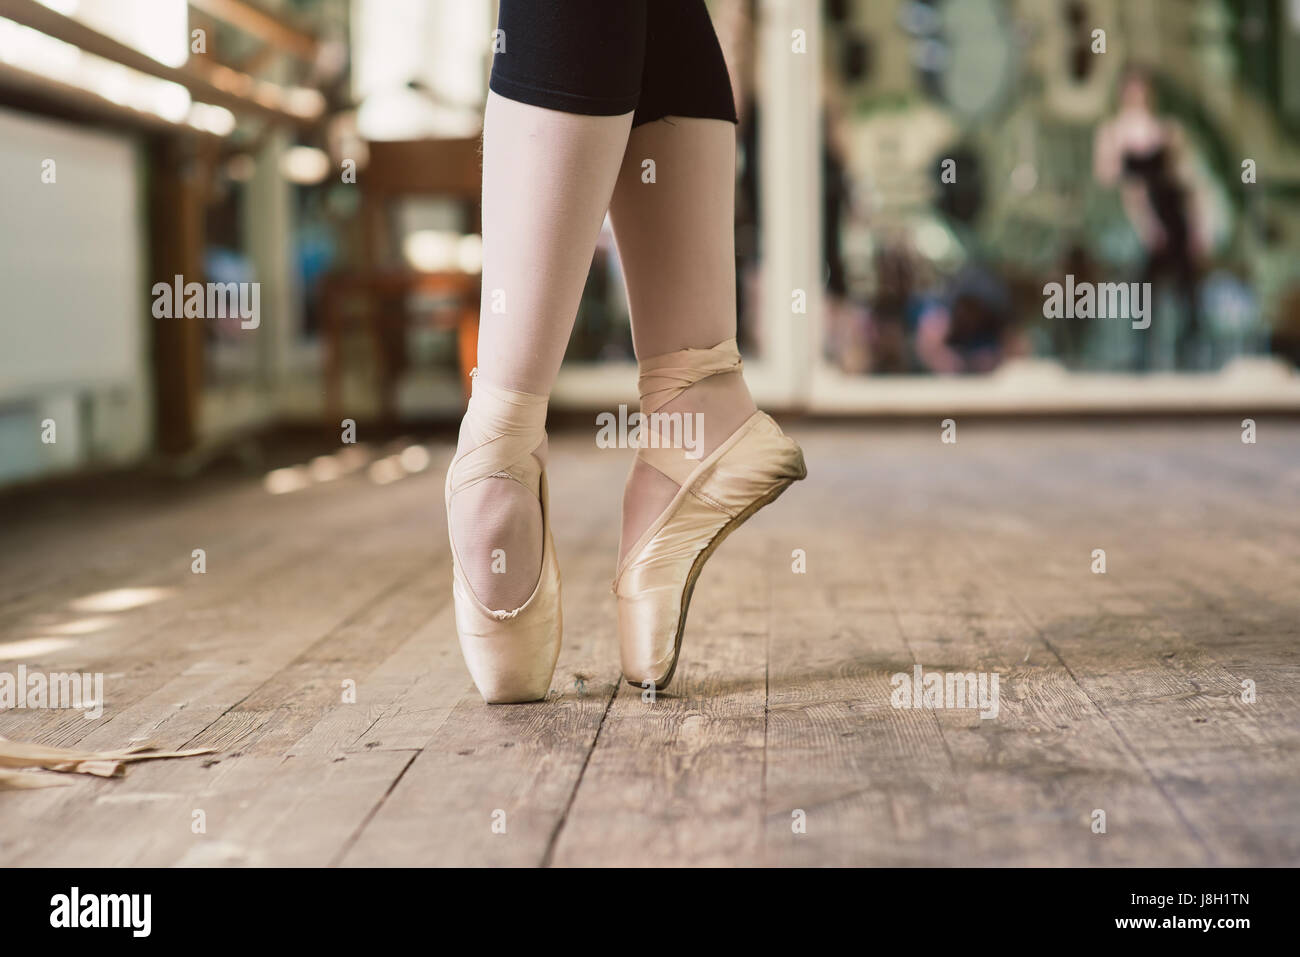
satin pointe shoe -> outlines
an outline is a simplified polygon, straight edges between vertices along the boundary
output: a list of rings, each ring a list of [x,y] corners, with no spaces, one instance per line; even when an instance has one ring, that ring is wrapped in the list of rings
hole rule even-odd
[[[462,655],[478,690],[487,704],[535,701],[546,697],[560,648],[562,625],[560,576],[549,523],[548,491],[545,473],[532,453],[544,440],[547,397],[497,388],[482,381],[475,370],[467,413],[461,427],[469,451],[456,455],[448,469],[444,496],[449,516],[452,497],[476,483],[489,479],[512,479],[539,497],[543,526],[543,547],[540,574],[534,590],[524,604],[510,611],[489,609],[477,599],[466,576],[447,522],[453,570],[453,595],[456,623]]]
[[[662,690],[670,681],[677,666],[692,592],[704,564],[721,542],[758,510],[776,499],[790,484],[805,477],[806,469],[801,449],[764,412],[755,412],[718,448],[702,460],[686,459],[681,449],[639,448],[637,455],[680,485],[670,505],[628,551],[616,574],[612,589],[616,595],[622,672],[629,683],[642,688],[647,682]],[[642,414],[653,413],[697,382],[712,375],[740,371],[741,361],[734,338],[709,349],[681,351],[647,359],[640,364],[639,386]]]

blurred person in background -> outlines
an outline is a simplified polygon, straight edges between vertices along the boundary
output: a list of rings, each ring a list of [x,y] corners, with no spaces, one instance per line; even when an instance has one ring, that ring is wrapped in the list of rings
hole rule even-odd
[[[871,351],[873,371],[879,373],[902,373],[910,371],[908,350],[907,313],[909,303],[915,303],[917,285],[915,257],[908,237],[902,234],[883,236],[873,253],[875,289],[870,301],[871,315]]]
[[[1014,301],[1006,286],[991,270],[977,266],[968,266],[955,276],[941,301],[929,303],[917,319],[915,342],[917,359],[926,370],[942,374],[993,372],[1007,357],[1025,355],[1029,352],[1027,341],[1014,322]]]
[[[1158,115],[1150,76],[1141,67],[1129,66],[1121,76],[1117,114],[1098,128],[1094,143],[1094,172],[1100,184],[1119,187],[1123,208],[1144,249],[1145,261],[1139,281],[1152,283],[1153,295],[1158,297],[1162,291],[1172,293],[1183,316],[1177,348],[1177,365],[1185,369],[1197,364],[1203,334],[1197,291],[1203,259],[1209,254],[1205,219],[1199,214],[1195,178],[1191,175],[1185,137],[1173,119]],[[1151,335],[1141,336],[1139,367],[1150,368]]]

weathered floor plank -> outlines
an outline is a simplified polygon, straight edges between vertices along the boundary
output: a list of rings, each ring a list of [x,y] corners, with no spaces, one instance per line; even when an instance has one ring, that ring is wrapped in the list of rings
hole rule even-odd
[[[941,444],[937,423],[885,426],[795,424],[811,474],[716,553],[696,590],[678,678],[651,702],[620,680],[609,577],[618,540],[618,500],[629,459],[577,432],[552,436],[552,514],[564,572],[565,646],[547,702],[487,709],[465,675],[455,640],[440,485],[450,448],[435,448],[432,469],[380,486],[360,472],[291,495],[269,496],[255,480],[203,484],[155,502],[137,497],[15,515],[0,543],[0,668],[105,673],[105,716],[39,709],[0,711],[0,735],[64,746],[115,747],[141,741],[217,748],[212,757],[138,765],[125,780],[78,780],[69,788],[0,793],[0,865],[926,865],[1300,864],[1300,509],[1300,423],[1261,420],[1257,446],[1243,446],[1236,422],[962,424],[957,445]],[[996,719],[971,710],[894,708],[891,676],[923,671],[997,674],[1000,694]],[[157,587],[158,601],[119,611],[88,612],[74,604],[92,592]],[[190,574],[192,548],[208,550],[208,574]],[[1105,549],[1106,573],[1093,573],[1094,549]]]
[[[413,684],[398,712],[384,716],[358,743],[375,750],[401,745],[416,745],[419,754],[339,861],[345,866],[424,865],[539,865],[546,862],[554,836],[565,815],[606,712],[617,681],[617,652],[609,626],[612,604],[607,582],[614,555],[609,543],[611,530],[617,536],[618,483],[609,481],[611,470],[626,468],[607,456],[592,458],[582,444],[573,443],[569,462],[554,455],[549,480],[554,489],[588,483],[581,495],[552,496],[552,519],[562,568],[564,643],[548,697],[544,704],[486,707],[464,673],[450,615],[445,618],[444,646],[448,652],[437,660],[437,671],[455,673],[454,695],[438,698],[447,708],[433,723],[420,719],[418,698],[425,686]],[[598,463],[604,482],[591,475]]]

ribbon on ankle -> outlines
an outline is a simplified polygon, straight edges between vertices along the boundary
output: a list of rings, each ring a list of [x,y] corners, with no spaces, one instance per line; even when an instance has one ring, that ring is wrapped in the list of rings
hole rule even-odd
[[[541,468],[531,453],[544,441],[548,396],[519,392],[492,386],[475,373],[472,378],[471,395],[461,429],[469,450],[455,459],[450,470],[449,493],[453,494],[488,477],[499,476],[514,478],[535,491]]]
[[[674,399],[696,382],[714,375],[742,371],[742,362],[734,336],[708,349],[688,349],[647,358],[638,364],[639,374],[638,386],[642,413],[652,413]]]
[[[692,385],[711,376],[741,371],[742,363],[735,339],[731,338],[707,349],[688,349],[647,358],[639,363],[639,379],[640,407],[643,418],[643,443],[637,453],[641,460],[665,475],[680,486],[686,484],[700,463],[697,459],[687,458],[682,449],[671,444],[661,445],[647,433],[658,427],[654,420],[659,409],[679,396]]]

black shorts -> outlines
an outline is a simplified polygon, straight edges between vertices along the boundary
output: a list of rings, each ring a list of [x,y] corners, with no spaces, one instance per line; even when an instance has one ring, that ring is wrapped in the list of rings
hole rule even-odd
[[[634,111],[633,126],[671,115],[737,121],[729,74],[703,0],[501,0],[490,89],[504,98],[549,109],[588,115],[619,115]]]

